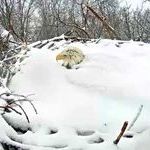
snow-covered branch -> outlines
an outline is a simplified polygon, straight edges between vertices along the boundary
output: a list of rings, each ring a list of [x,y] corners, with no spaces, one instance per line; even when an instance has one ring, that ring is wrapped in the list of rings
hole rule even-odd
[[[13,75],[19,70],[20,66],[20,64],[22,61],[26,56],[26,54],[29,49],[28,49],[26,44],[22,43],[20,44],[15,41],[13,37],[10,33],[10,32],[5,29],[1,24],[0,27],[0,75],[1,81],[0,81],[3,86],[9,85],[8,84]]]
[[[143,105],[140,105],[140,106],[136,115],[130,124],[128,128],[128,131],[132,128],[139,117],[142,111],[143,107]]]

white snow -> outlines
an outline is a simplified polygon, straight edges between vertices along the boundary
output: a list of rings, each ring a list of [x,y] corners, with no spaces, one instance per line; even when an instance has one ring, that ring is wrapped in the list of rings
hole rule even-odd
[[[97,45],[93,42],[87,42],[85,45],[78,42],[67,45],[64,40],[54,44],[60,49],[53,51],[46,49],[47,45],[41,49],[31,48],[32,49],[28,54],[29,57],[24,60],[20,71],[14,76],[10,85],[10,88],[14,93],[28,95],[33,94],[30,98],[34,100],[34,104],[38,111],[38,115],[36,115],[30,105],[25,102],[23,106],[29,116],[31,121],[30,128],[33,130],[17,136],[24,144],[29,145],[31,149],[54,149],[77,150],[81,149],[92,150],[149,150],[150,145],[149,141],[150,135],[150,121],[148,116],[150,115],[150,91],[150,44],[145,44],[141,42],[125,41],[121,42],[116,40],[101,40]],[[57,54],[64,49],[65,45],[70,46],[70,45],[79,47],[86,56],[84,62],[79,65],[79,69],[74,69],[68,70],[55,60]],[[123,137],[117,146],[112,143],[117,137],[124,122],[128,120],[130,124],[138,112],[138,108],[143,105],[142,111],[139,117],[130,131],[126,131],[125,134],[132,134],[134,138],[127,138]],[[14,113],[11,115],[7,114],[6,116],[12,121],[14,125],[18,126],[23,124],[27,124],[25,119],[22,119]],[[105,139],[103,143],[97,142],[99,138]],[[58,132],[54,134],[50,134],[51,129]]]

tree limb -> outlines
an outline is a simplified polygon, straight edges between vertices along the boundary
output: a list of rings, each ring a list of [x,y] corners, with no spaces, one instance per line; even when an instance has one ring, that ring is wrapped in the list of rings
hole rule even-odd
[[[130,125],[127,130],[129,131],[134,125],[137,120],[139,117],[142,111],[143,107],[143,106],[142,104],[139,108],[139,109],[135,117],[130,124]]]
[[[121,39],[113,28],[114,27],[110,27],[112,26],[110,25],[106,22],[105,17],[102,16],[97,13],[93,8],[88,5],[84,5],[96,16],[96,19],[97,17],[99,21],[102,22],[103,25],[110,37],[112,39],[116,38],[120,40]]]

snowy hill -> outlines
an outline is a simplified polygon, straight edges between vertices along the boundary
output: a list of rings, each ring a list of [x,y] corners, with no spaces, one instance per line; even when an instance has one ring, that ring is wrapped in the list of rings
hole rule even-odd
[[[13,125],[24,130],[28,127],[31,128],[26,133],[13,136],[14,141],[10,144],[17,145],[23,149],[46,149],[53,150],[57,149],[70,150],[139,150],[149,150],[150,126],[150,121],[148,116],[150,115],[150,59],[150,44],[146,44],[141,42],[109,40],[101,40],[98,42],[92,42],[82,43],[78,42],[70,43],[63,40],[55,42],[55,49],[49,48],[52,44],[50,41],[41,48],[33,48],[36,43],[30,45],[31,51],[27,53],[29,57],[24,60],[20,71],[13,78],[9,88],[15,93],[26,95],[31,95],[30,98],[34,100],[33,102],[38,111],[38,115],[36,115],[30,105],[23,103],[23,106],[29,116],[31,122],[29,125],[25,118],[14,113],[4,116],[11,121]],[[68,45],[75,46],[81,49],[87,58],[82,63],[78,65],[78,69],[68,69],[62,67],[60,63],[56,61],[56,55],[64,49]],[[125,120],[129,122],[128,129],[125,133],[126,136],[122,137],[118,145],[113,144],[113,142],[117,137]],[[13,131],[5,130],[4,134],[11,135],[12,137]],[[139,115],[134,125],[129,128],[138,113]],[[5,140],[5,136],[0,138],[1,140]],[[0,128],[4,127],[5,122]]]

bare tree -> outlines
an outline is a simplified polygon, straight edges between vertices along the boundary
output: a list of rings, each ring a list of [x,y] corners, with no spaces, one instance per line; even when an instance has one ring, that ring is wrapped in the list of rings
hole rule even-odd
[[[35,1],[36,0],[4,0],[0,1],[0,14],[2,26],[3,25],[8,31],[12,32],[13,35],[22,40],[22,41],[27,39],[28,36],[29,38],[30,27],[31,21],[31,17],[33,13],[34,9],[34,7],[32,7]]]

